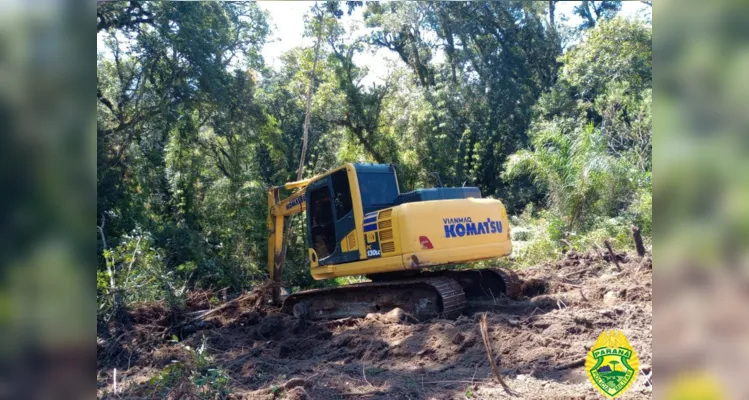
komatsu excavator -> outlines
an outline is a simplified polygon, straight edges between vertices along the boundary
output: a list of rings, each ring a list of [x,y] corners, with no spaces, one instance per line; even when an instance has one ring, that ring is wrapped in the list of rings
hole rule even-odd
[[[307,243],[311,275],[316,280],[365,275],[371,281],[332,288],[301,291],[284,297],[282,309],[301,318],[320,319],[365,316],[369,313],[383,313],[398,307],[420,320],[440,316],[451,318],[460,314],[468,300],[477,298],[494,299],[503,295],[516,299],[520,291],[518,278],[512,271],[498,268],[465,270],[445,269],[449,265],[496,258],[509,255],[512,249],[507,214],[500,200],[483,198],[478,188],[469,187],[421,189],[401,194],[393,165],[365,164],[346,164],[313,178],[270,188],[268,195],[268,267],[274,290],[274,301],[279,302],[283,262],[284,218],[306,211]],[[294,191],[286,199],[280,199],[281,189]]]

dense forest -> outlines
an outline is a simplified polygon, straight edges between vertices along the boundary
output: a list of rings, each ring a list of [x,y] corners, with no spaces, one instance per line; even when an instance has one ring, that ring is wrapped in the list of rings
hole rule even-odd
[[[649,244],[652,230],[652,72],[652,29],[650,21],[619,16],[620,1],[579,1],[573,9],[582,22],[578,27],[563,23],[555,12],[557,1],[337,3],[311,3],[304,31],[316,45],[289,51],[281,57],[281,68],[270,67],[260,54],[272,34],[269,17],[256,3],[228,2],[98,2],[97,31],[106,44],[97,55],[97,282],[100,318],[105,320],[132,303],[162,298],[178,308],[191,288],[226,288],[234,293],[265,281],[267,188],[296,179],[301,158],[305,178],[347,162],[392,163],[398,172],[401,191],[437,186],[479,186],[483,195],[502,199],[511,215],[514,257],[500,262],[520,267],[558,256],[563,250],[595,248],[607,240],[620,249],[632,247],[631,228],[637,226]],[[295,218],[290,236],[284,282],[295,289],[342,282],[316,282],[309,276],[302,218]],[[368,68],[355,62],[357,55],[381,48],[394,53],[402,62],[381,82],[363,85]],[[364,28],[351,33],[344,22],[354,13],[363,14]],[[302,151],[308,91],[311,95],[307,152]]]

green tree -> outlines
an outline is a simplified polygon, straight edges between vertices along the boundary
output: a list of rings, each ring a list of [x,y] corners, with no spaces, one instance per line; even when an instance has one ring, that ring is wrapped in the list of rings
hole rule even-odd
[[[620,362],[616,361],[612,361],[608,364],[612,365],[612,371],[616,372],[617,371],[616,369],[616,365],[620,364]]]
[[[430,104],[430,122],[434,127],[431,134],[423,137],[424,142],[437,140],[439,146],[427,145],[421,147],[428,152],[417,154],[420,159],[431,157],[450,161],[431,167],[450,184],[467,184],[479,186],[485,194],[501,196],[512,209],[534,195],[529,182],[513,181],[509,186],[499,181],[507,156],[528,144],[526,132],[531,118],[530,110],[538,97],[554,80],[560,48],[557,34],[545,21],[545,9],[539,4],[516,2],[486,3],[370,4],[364,16],[369,27],[377,28],[370,38],[372,44],[395,51],[414,73],[417,82],[424,90],[423,99]],[[432,55],[437,48],[445,50],[446,62],[439,64],[432,63]]]
[[[520,151],[509,157],[505,179],[511,180],[521,176],[531,176],[540,189],[547,193],[547,204],[555,214],[564,218],[567,230],[591,230],[601,217],[613,217],[624,214],[626,209],[638,210],[633,218],[640,221],[649,211],[644,205],[650,203],[642,196],[649,196],[650,188],[652,142],[651,37],[650,28],[638,22],[617,18],[600,24],[587,32],[585,40],[562,57],[563,63],[557,83],[540,98],[535,108],[534,122],[529,132],[533,148]]]
[[[100,3],[97,7],[97,30],[105,39],[106,48],[97,59],[97,126],[98,146],[97,215],[103,232],[99,237],[100,270],[106,270],[105,240],[112,248],[135,241],[130,232],[137,230],[149,235],[153,248],[158,250],[167,276],[176,281],[189,278],[204,284],[222,282],[237,287],[245,286],[253,276],[260,278],[257,261],[264,259],[264,250],[252,245],[255,235],[264,229],[263,220],[251,214],[253,198],[264,199],[262,188],[246,184],[258,175],[257,166],[249,157],[260,137],[275,129],[274,122],[254,100],[256,81],[253,71],[263,66],[259,51],[268,33],[265,15],[253,3]],[[139,270],[156,268],[149,258],[139,258],[135,263],[126,263]],[[148,284],[164,285],[164,281],[154,280]],[[220,201],[212,196],[224,195]]]

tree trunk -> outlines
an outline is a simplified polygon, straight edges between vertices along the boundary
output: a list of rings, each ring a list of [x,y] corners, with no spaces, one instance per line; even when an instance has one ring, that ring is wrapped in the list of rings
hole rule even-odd
[[[112,257],[106,257],[106,252],[109,251],[104,230],[106,222],[106,218],[104,214],[102,214],[102,221],[101,226],[97,225],[97,230],[99,231],[102,242],[103,250],[109,281],[109,293],[111,297],[112,306],[109,318],[119,317],[121,306],[119,291],[118,287],[116,285],[114,258]]]
[[[323,14],[319,10],[318,21],[319,25],[318,32],[317,41],[315,45],[313,64],[310,74],[310,79],[306,99],[305,117],[303,129],[303,139],[302,148],[299,165],[297,173],[297,181],[303,179],[303,172],[304,164],[308,143],[309,133],[311,102],[312,92],[314,87],[316,67],[318,60],[320,44],[323,32],[322,19]]]
[[[323,27],[323,11],[317,9],[318,17],[318,30],[317,41],[315,45],[313,64],[310,74],[310,79],[306,99],[305,118],[303,128],[302,146],[296,181],[303,179],[303,172],[308,143],[312,92],[314,87],[315,77],[315,72],[319,54],[320,43],[322,39]],[[283,271],[283,267],[288,247],[288,241],[293,221],[293,216],[288,219],[285,227],[283,237],[283,244],[279,263],[277,263],[278,267],[274,273],[275,280],[279,283],[279,287],[273,287],[273,299],[274,303],[278,303],[280,292],[280,284]]]

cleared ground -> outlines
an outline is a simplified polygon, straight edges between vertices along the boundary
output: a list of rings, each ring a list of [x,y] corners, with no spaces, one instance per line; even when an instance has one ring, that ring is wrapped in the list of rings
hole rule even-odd
[[[631,254],[617,254],[621,272],[607,254],[570,252],[562,259],[517,272],[524,281],[522,299],[514,301],[504,298],[476,305],[457,320],[434,320],[420,324],[396,314],[312,323],[267,308],[261,291],[249,293],[201,319],[199,310],[211,309],[206,293],[191,294],[185,314],[175,315],[159,304],[136,307],[126,318],[125,331],[99,328],[97,381],[99,398],[193,398],[306,399],[477,399],[511,397],[494,378],[478,325],[482,313],[487,312],[488,332],[497,364],[508,386],[521,398],[602,398],[587,380],[582,360],[603,329],[622,329],[639,356],[642,372],[622,399],[651,397],[649,378],[652,362],[652,261],[648,255],[643,259]],[[117,395],[113,388],[115,367],[117,371]]]

